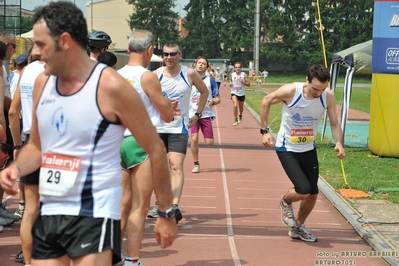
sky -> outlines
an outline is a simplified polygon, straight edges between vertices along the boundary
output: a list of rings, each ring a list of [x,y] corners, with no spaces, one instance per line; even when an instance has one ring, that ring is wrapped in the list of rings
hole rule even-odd
[[[22,0],[22,8],[30,10],[38,6],[44,5],[50,2],[50,0]],[[185,17],[185,13],[183,10],[184,6],[188,4],[189,0],[175,0],[176,7],[174,9],[175,12],[178,12],[181,17]],[[73,2],[81,9],[85,16],[86,16],[87,7],[84,5],[89,2],[90,4],[91,0],[71,0],[69,1]],[[120,0],[123,1],[127,1],[125,0]]]

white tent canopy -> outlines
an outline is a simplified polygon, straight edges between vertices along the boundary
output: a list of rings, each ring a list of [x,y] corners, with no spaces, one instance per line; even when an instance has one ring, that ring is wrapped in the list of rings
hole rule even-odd
[[[160,57],[154,54],[153,54],[150,61],[153,62],[163,62],[163,59]]]
[[[21,34],[21,37],[24,38],[33,38],[33,28],[31,31]]]

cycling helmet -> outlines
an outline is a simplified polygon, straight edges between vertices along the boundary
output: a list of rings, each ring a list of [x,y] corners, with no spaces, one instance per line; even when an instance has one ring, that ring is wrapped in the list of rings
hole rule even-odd
[[[91,33],[88,38],[88,44],[89,46],[93,46],[99,49],[103,48],[104,47],[108,47],[112,42],[112,41],[109,35],[106,33],[102,31],[97,31]]]

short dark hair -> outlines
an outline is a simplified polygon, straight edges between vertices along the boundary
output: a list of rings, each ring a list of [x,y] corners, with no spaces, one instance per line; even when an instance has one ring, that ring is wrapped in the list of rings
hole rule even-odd
[[[195,65],[199,59],[204,59],[207,63],[207,67],[211,66],[209,64],[209,62],[207,58],[203,56],[201,56],[197,57],[197,59],[195,61]]]
[[[330,80],[330,73],[328,69],[322,65],[320,64],[319,64],[311,66],[308,70],[307,77],[309,82],[312,82],[313,78],[315,78],[324,83],[325,82],[329,82]]]
[[[82,12],[77,6],[70,2],[62,1],[56,2],[51,2],[47,5],[39,9],[35,14],[32,20],[34,24],[35,24],[43,20],[45,21],[50,33],[54,40],[57,40],[60,35],[65,32],[69,33],[74,40],[83,48],[86,50],[88,38],[87,24]]]
[[[117,57],[112,52],[106,51],[102,53],[97,57],[98,62],[103,63],[110,67],[113,67],[117,62]]]
[[[176,47],[178,48],[177,52],[182,53],[182,50],[181,46],[178,42],[174,41],[171,41],[166,43],[165,42],[164,47]]]

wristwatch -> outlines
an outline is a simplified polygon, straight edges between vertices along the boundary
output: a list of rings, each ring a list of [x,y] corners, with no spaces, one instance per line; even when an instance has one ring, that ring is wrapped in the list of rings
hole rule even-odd
[[[267,126],[266,128],[260,129],[260,134],[263,135],[270,132],[270,130]]]
[[[202,116],[202,113],[197,113],[196,111],[195,116],[199,117],[198,118],[199,120]]]
[[[13,148],[14,149],[18,150],[22,148],[23,146],[23,144],[18,144],[20,145],[14,145]]]
[[[157,212],[158,216],[166,218],[171,219],[175,218],[176,209],[175,205],[171,205],[173,206],[171,207],[164,212],[159,210],[158,208]]]

